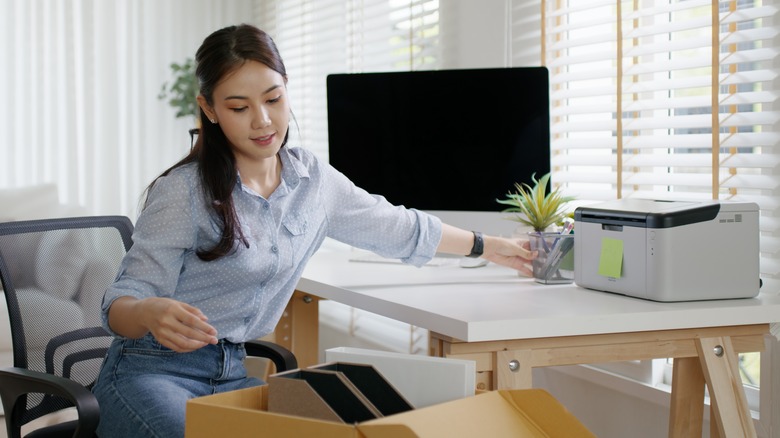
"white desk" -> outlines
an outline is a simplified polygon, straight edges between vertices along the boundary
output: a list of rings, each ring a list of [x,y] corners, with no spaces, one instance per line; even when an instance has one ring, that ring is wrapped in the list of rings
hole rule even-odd
[[[285,338],[304,366],[316,360],[316,342],[312,349],[311,338],[316,339],[317,297],[329,299],[427,329],[431,332],[431,354],[477,360],[478,385],[487,389],[530,387],[532,367],[668,357],[675,357],[670,436],[700,436],[705,382],[714,400],[713,417],[722,436],[755,436],[736,364],[737,353],[763,350],[763,336],[769,332],[769,323],[780,321],[780,296],[762,295],[754,299],[676,303],[660,303],[589,290],[572,285],[543,285],[518,277],[514,271],[494,265],[476,269],[467,269],[451,266],[415,268],[411,266],[348,262],[346,252],[321,251],[310,262],[277,332],[277,341]]]

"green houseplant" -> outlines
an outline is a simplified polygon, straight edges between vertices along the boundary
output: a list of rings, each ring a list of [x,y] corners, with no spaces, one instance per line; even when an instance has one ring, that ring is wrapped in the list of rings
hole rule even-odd
[[[170,68],[173,75],[173,81],[164,83],[161,88],[158,98],[162,100],[167,100],[170,106],[176,110],[176,117],[178,118],[191,116],[196,119],[198,108],[196,97],[199,91],[198,81],[195,72],[195,61],[191,58],[187,58],[182,64],[174,63],[170,64]]]
[[[562,233],[547,231],[550,226],[563,222],[567,215],[566,204],[575,198],[562,195],[559,186],[548,193],[547,188],[550,178],[550,172],[538,179],[532,174],[533,186],[525,183],[521,184],[515,183],[516,192],[507,193],[506,198],[496,200],[501,204],[510,206],[504,212],[516,213],[511,219],[531,227],[533,231],[528,233],[531,250],[537,251],[537,256],[533,262],[534,279],[538,282],[546,284],[557,283],[569,283],[573,281],[573,236],[566,231]]]
[[[501,204],[511,206],[503,211],[518,213],[512,219],[532,227],[535,232],[543,232],[552,225],[562,222],[566,214],[565,205],[575,197],[563,196],[559,187],[547,194],[547,188],[550,178],[549,172],[537,180],[532,174],[533,187],[525,183],[521,184],[515,183],[516,192],[507,194],[505,199],[496,200]]]
[[[195,136],[199,131],[199,126],[197,96],[199,92],[199,86],[197,78],[195,74],[195,61],[191,58],[186,58],[183,63],[171,63],[170,68],[174,77],[173,82],[164,82],[157,97],[162,100],[167,100],[170,106],[176,109],[176,118],[187,117],[191,117],[194,127],[188,130],[191,142],[190,147],[194,144]]]

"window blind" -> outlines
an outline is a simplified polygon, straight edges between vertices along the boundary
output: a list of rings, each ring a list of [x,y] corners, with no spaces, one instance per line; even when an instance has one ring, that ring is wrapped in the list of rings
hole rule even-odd
[[[551,120],[553,181],[578,199],[601,200],[630,197],[649,197],[663,199],[714,199],[756,202],[760,207],[762,291],[776,293],[780,288],[779,190],[780,182],[780,121],[778,67],[778,7],[759,0],[637,0],[631,1],[597,0],[585,2],[543,1],[543,56],[551,77]]]
[[[347,1],[325,0],[276,0],[259,2],[256,8],[257,24],[274,38],[288,71],[290,99],[297,126],[293,126],[291,133],[296,134],[298,145],[306,147],[324,159],[328,158],[326,80],[327,74],[408,70],[435,68],[437,64],[438,30],[438,1],[424,0],[353,0]]]

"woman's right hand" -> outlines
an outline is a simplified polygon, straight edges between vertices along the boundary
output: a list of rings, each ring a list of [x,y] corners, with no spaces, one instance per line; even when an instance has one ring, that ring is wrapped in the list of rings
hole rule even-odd
[[[109,324],[114,331],[121,335],[133,338],[138,338],[150,332],[160,344],[177,352],[188,352],[196,350],[208,344],[214,344],[218,342],[216,329],[207,322],[207,317],[196,307],[170,298],[156,297],[140,299],[128,296],[119,298],[113,302],[109,311]]]

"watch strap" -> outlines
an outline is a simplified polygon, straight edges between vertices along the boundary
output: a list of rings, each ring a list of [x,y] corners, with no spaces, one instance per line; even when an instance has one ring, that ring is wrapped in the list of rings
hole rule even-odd
[[[473,231],[474,238],[474,242],[471,251],[467,256],[473,258],[479,257],[483,254],[484,250],[484,241],[483,234],[477,231]]]

